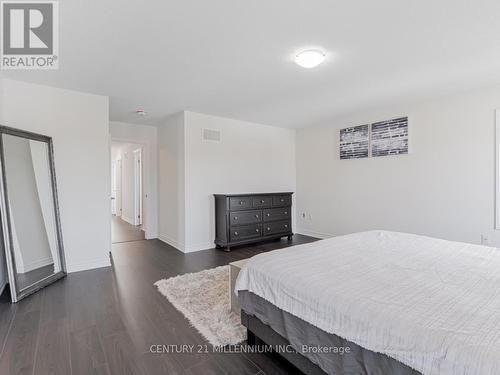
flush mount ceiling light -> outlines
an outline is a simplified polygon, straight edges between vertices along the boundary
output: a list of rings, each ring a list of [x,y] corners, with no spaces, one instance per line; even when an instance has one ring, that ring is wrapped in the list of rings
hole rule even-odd
[[[311,49],[298,52],[295,57],[295,62],[300,66],[307,69],[313,68],[321,64],[325,60],[326,54],[322,51],[318,49]]]

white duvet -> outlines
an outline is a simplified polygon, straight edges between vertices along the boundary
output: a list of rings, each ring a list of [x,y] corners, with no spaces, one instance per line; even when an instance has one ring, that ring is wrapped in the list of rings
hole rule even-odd
[[[237,280],[235,290],[249,290],[280,308],[329,333],[335,334],[370,350],[385,354],[425,374],[500,374],[500,250],[496,248],[448,241],[408,234],[380,231],[372,231],[338,237],[261,254],[252,258],[241,271]]]

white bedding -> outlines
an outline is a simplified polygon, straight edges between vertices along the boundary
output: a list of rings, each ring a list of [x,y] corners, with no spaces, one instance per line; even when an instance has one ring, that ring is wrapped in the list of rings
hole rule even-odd
[[[370,350],[385,354],[425,374],[500,374],[500,250],[496,248],[448,241],[408,234],[380,231],[372,231],[338,237],[261,254],[252,258],[241,271],[234,291],[249,290],[280,308],[327,332],[337,335]]]

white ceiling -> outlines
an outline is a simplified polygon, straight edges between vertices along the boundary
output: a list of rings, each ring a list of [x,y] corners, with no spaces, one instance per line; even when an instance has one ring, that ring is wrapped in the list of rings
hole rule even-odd
[[[110,96],[111,120],[137,123],[156,124],[169,115],[182,109],[283,127],[303,127],[331,117],[401,99],[407,100],[500,82],[500,0],[376,0],[270,0],[177,0],[154,1],[124,0],[60,0],[60,69],[56,71],[3,71],[0,76]],[[310,46],[322,47],[328,51],[327,61],[317,69],[307,70],[296,66],[292,61],[295,51]],[[139,107],[149,112],[147,118],[140,118],[133,113]]]

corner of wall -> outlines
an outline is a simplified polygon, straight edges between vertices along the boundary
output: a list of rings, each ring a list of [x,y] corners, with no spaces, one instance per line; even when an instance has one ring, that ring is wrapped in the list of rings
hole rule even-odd
[[[184,249],[184,244],[164,234],[159,234],[158,239],[163,242],[171,246],[177,250],[181,252],[185,252]]]
[[[173,114],[166,118],[164,122],[158,129],[158,176],[160,209],[158,216],[158,238],[162,241],[172,246],[180,251],[184,252],[185,248],[185,195],[184,191],[185,183],[185,175],[184,171],[185,165],[185,111],[181,111]],[[162,159],[162,152],[169,157]]]

